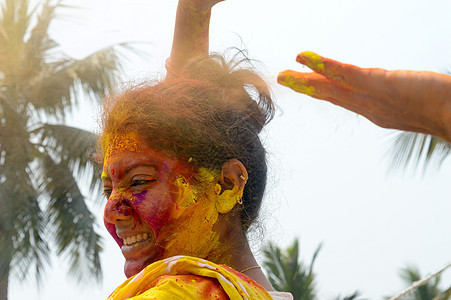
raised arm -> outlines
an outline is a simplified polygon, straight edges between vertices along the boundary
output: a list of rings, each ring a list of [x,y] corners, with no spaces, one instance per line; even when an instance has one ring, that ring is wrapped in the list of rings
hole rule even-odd
[[[420,71],[389,71],[382,69],[365,69],[328,59],[311,52],[303,52],[297,56],[297,61],[312,69],[314,73],[303,73],[287,70],[279,73],[278,80],[281,84],[291,88],[296,91],[318,99],[325,100],[362,115],[381,127],[397,129],[435,135],[451,143],[451,76],[432,72]]]
[[[179,0],[177,10],[173,42],[170,57],[167,62],[168,76],[170,76],[172,71],[176,72],[184,66],[186,62],[195,57],[208,54],[209,50],[209,28],[211,12],[211,9],[215,4],[225,0]]]

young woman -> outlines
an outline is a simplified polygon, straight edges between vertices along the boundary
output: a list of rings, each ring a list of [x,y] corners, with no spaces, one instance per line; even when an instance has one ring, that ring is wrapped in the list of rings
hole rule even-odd
[[[170,58],[167,62],[168,75],[165,81],[139,84],[111,97],[105,103],[100,140],[103,158],[103,174],[104,192],[107,198],[104,215],[105,226],[121,248],[126,261],[124,269],[128,279],[112,293],[110,299],[291,299],[291,294],[275,292],[258,265],[249,247],[245,233],[257,218],[266,183],[266,168],[265,151],[258,136],[264,125],[272,118],[274,110],[267,86],[257,74],[235,62],[233,67],[220,56],[208,57],[208,30],[211,7],[219,1],[197,0],[179,0],[173,46]]]

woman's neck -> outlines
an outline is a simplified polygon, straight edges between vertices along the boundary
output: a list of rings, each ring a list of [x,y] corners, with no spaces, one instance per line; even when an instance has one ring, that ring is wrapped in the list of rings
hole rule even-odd
[[[242,235],[241,241],[234,245],[239,245],[235,250],[234,248],[231,258],[231,267],[245,275],[253,280],[259,284],[268,291],[272,291],[274,290],[268,279],[266,277],[261,268],[253,268],[259,266],[250,248],[246,236]]]
[[[220,242],[228,246],[223,248],[228,250],[223,257],[228,257],[229,261],[225,263],[237,271],[241,272],[259,284],[268,291],[272,291],[274,290],[270,283],[264,274],[261,268],[255,268],[258,264],[249,246],[248,240],[242,231],[239,213],[230,212],[232,213],[221,214],[215,227],[215,230],[220,233]]]

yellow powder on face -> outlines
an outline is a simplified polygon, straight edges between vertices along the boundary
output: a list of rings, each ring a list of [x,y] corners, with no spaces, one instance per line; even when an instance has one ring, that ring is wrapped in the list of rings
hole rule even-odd
[[[157,244],[165,248],[165,257],[183,254],[210,259],[214,261],[226,264],[230,263],[230,245],[226,245],[220,241],[220,234],[214,229],[221,211],[227,212],[231,210],[237,202],[237,194],[242,197],[242,192],[238,191],[238,187],[236,187],[237,193],[232,190],[226,191],[218,196],[216,184],[219,172],[201,168],[197,177],[201,179],[201,184],[195,187],[182,179],[178,178],[175,183],[179,187],[180,195],[177,201],[178,205],[176,210],[171,215],[176,219],[164,228],[157,240]],[[221,202],[227,203],[226,208],[218,206],[218,198],[221,197]]]
[[[315,53],[309,51],[305,51],[300,54],[299,55],[300,60],[305,60],[307,66],[316,71],[323,73],[325,72],[325,66],[323,60],[321,56]]]
[[[239,202],[243,195],[243,190],[238,188],[238,185],[235,184],[234,188],[231,190],[227,190],[225,191],[221,194],[217,196],[216,203],[215,202],[217,211],[222,214],[227,213],[233,209],[238,202]]]
[[[118,153],[126,151],[129,152],[136,152],[139,148],[139,143],[140,145],[139,139],[136,133],[131,132],[124,134],[109,134],[106,138],[102,148],[105,160],[114,153]]]
[[[185,208],[195,203],[196,203],[196,196],[197,194],[193,186],[189,184],[189,183],[183,176],[178,176],[175,182],[175,184],[178,189],[178,194],[179,192],[177,206],[173,210],[171,214],[171,218],[178,219],[183,213]]]

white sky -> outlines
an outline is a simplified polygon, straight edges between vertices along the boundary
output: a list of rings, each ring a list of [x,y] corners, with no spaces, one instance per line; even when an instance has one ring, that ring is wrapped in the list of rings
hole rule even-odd
[[[262,224],[265,229],[264,240],[272,240],[284,248],[296,237],[300,237],[302,259],[308,263],[319,242],[323,244],[315,268],[320,299],[327,299],[359,289],[367,299],[378,299],[402,290],[404,286],[399,277],[399,269],[409,264],[417,265],[424,274],[432,272],[451,261],[451,205],[450,196],[451,160],[446,160],[439,172],[425,177],[407,175],[387,174],[387,158],[394,132],[378,128],[363,118],[327,103],[317,101],[274,84],[279,109],[276,118],[264,133],[271,171]],[[263,62],[267,76],[274,83],[277,72],[288,68],[307,71],[294,61],[297,53],[308,50],[345,62],[367,67],[440,71],[451,70],[451,0],[318,0],[314,1],[296,0],[273,1],[265,0],[228,0],[217,5],[213,12],[211,32],[211,50],[220,52],[231,46],[249,49],[249,56]],[[77,11],[75,20],[54,22],[52,34],[72,56],[81,57],[112,43],[132,41],[142,41],[148,43],[140,47],[149,57],[145,60],[132,56],[123,80],[154,76],[164,70],[164,61],[169,55],[177,0],[71,0],[86,9]],[[105,250],[102,256],[105,278],[102,286],[78,285],[65,276],[65,260],[55,260],[38,292],[34,284],[13,282],[9,299],[105,299],[125,278],[122,271],[123,259],[119,249],[100,224],[99,229],[105,237]],[[72,124],[90,129],[95,129],[96,109],[84,108],[72,119]],[[451,283],[451,270],[442,279],[448,287]],[[101,220],[102,209],[96,209],[96,213]],[[64,9],[63,18],[72,13]],[[263,243],[257,242],[256,249]]]

